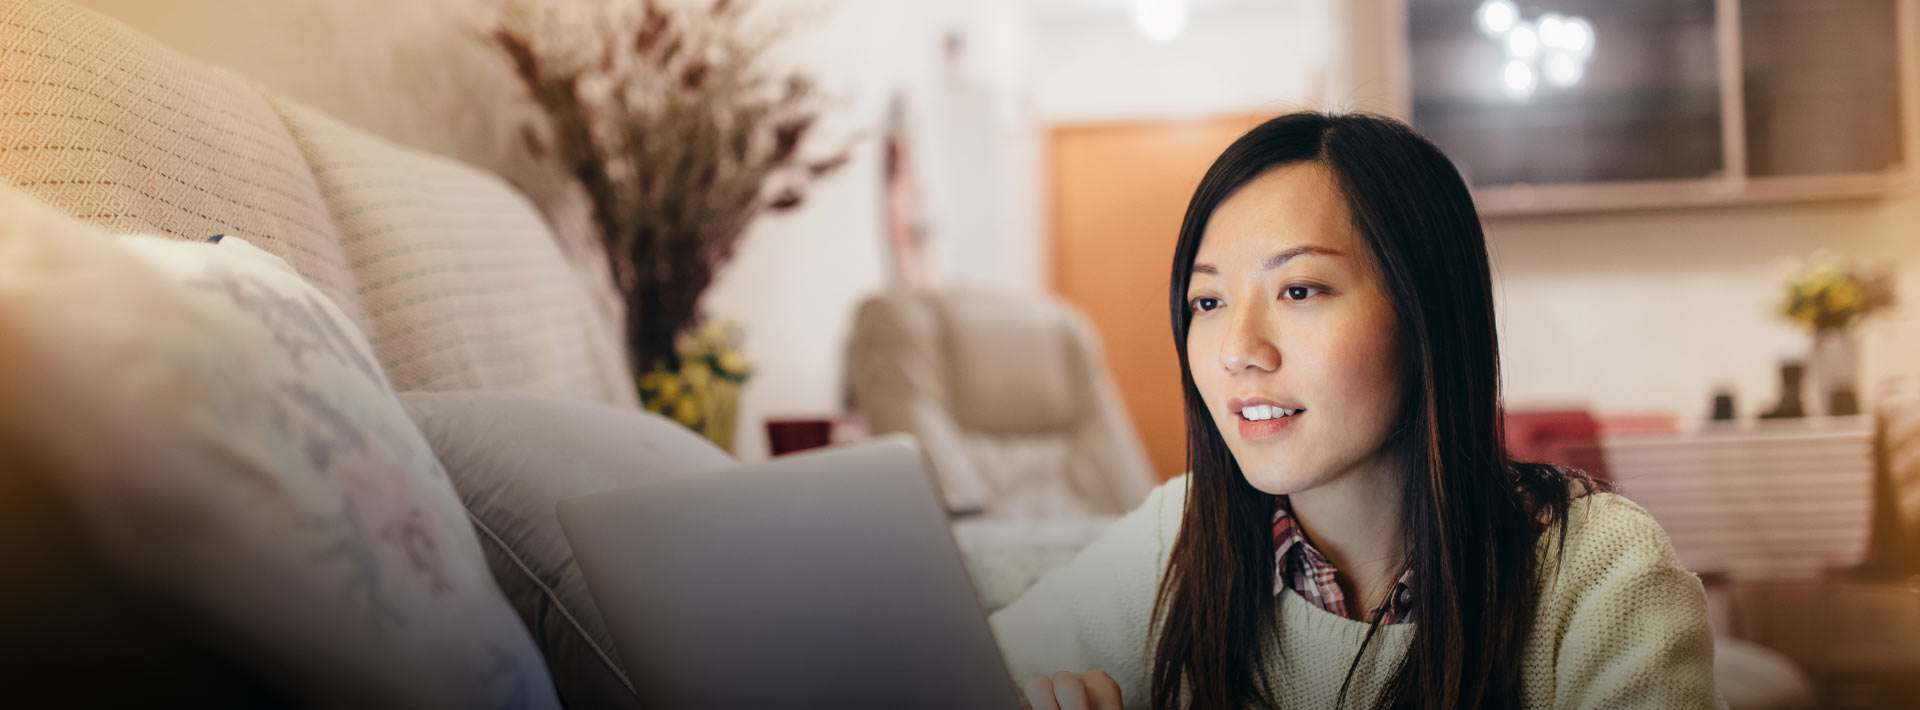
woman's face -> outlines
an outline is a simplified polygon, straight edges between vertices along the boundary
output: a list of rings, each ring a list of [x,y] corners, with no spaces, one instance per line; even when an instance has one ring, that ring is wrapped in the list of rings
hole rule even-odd
[[[1396,318],[1365,240],[1353,226],[1348,206],[1328,168],[1317,161],[1278,166],[1247,183],[1217,207],[1206,226],[1186,295],[1193,315],[1186,342],[1192,377],[1219,431],[1251,485],[1269,494],[1287,495],[1323,486],[1359,469],[1382,469],[1384,445],[1398,418],[1405,377]]]

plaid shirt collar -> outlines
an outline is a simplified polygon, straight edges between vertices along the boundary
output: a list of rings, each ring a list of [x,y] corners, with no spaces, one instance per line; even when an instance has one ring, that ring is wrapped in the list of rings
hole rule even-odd
[[[1289,500],[1284,496],[1274,496],[1272,536],[1276,563],[1273,594],[1277,595],[1289,588],[1320,609],[1350,619],[1358,618],[1349,608],[1345,594],[1335,580],[1337,570],[1330,560],[1314,547],[1291,512]],[[1384,614],[1381,624],[1393,624],[1411,621],[1412,591],[1409,584],[1413,571],[1409,568],[1401,576],[1387,603],[1373,610],[1364,620],[1371,623]]]

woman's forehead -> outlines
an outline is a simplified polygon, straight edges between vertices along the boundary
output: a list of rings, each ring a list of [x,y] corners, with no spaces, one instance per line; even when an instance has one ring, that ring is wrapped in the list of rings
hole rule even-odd
[[[1359,252],[1360,238],[1352,223],[1349,207],[1330,170],[1322,163],[1315,161],[1289,164],[1273,168],[1242,185],[1217,207],[1208,221],[1196,259],[1196,265],[1209,265],[1219,268],[1249,267],[1255,264],[1241,261],[1265,259],[1272,253],[1301,248],[1351,254]]]

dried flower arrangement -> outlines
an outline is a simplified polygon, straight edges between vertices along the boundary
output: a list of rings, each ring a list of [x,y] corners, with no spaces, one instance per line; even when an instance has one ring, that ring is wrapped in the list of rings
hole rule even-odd
[[[635,373],[680,370],[675,337],[698,320],[698,301],[755,216],[799,207],[812,184],[847,163],[847,147],[809,158],[810,138],[826,104],[811,77],[770,67],[765,52],[782,35],[782,23],[753,21],[743,0],[691,2],[597,0],[598,17],[588,37],[572,37],[554,46],[542,45],[529,30],[510,22],[495,28],[491,38],[510,58],[523,84],[550,120],[551,140],[530,124],[522,133],[535,153],[558,160],[584,186],[610,258],[614,279],[628,306],[628,345]]]

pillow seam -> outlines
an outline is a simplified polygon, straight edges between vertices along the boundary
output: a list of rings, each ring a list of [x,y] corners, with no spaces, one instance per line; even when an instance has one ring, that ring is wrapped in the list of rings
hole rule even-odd
[[[509,546],[469,508],[463,505],[464,511],[475,527],[485,534],[490,541],[501,548],[503,552],[525,576],[537,586],[543,595],[551,601],[579,637],[588,645],[629,692],[638,700],[637,690],[624,672],[592,638],[568,607],[565,601],[530,568],[521,557]]]

